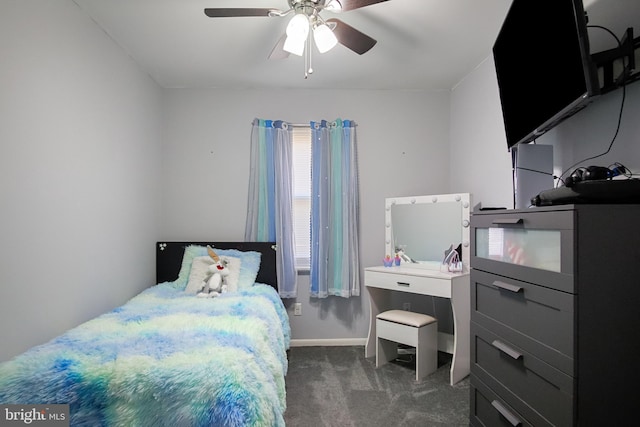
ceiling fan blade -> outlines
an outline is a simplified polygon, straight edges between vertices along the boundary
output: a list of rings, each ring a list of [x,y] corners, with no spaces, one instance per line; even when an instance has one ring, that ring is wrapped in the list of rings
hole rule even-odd
[[[333,18],[326,20],[327,23],[336,23],[333,32],[338,40],[338,42],[355,52],[361,55],[365,53],[375,46],[377,41],[369,36],[352,27],[340,20]]]
[[[274,11],[276,9],[256,8],[207,8],[203,10],[207,16],[212,18],[219,17],[247,17],[256,16],[260,17],[264,16],[266,17],[270,16],[270,12]]]
[[[371,5],[388,1],[389,0],[338,0],[342,7],[341,8],[342,11],[348,11],[364,7]]]
[[[276,60],[281,59],[285,59],[289,57],[290,53],[286,51],[283,49],[284,45],[287,36],[285,33],[278,41],[271,52],[269,56],[269,59],[274,59]]]

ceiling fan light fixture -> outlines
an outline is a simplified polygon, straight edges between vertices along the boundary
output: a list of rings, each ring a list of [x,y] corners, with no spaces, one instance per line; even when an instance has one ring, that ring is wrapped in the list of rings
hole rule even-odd
[[[306,39],[299,39],[291,36],[287,36],[284,43],[282,49],[287,52],[298,56],[302,56],[304,52],[306,41]]]
[[[309,32],[310,23],[309,19],[307,15],[303,13],[296,13],[289,22],[286,29],[286,33],[288,37],[293,37],[297,39],[306,40]]]
[[[300,56],[303,54],[310,27],[310,22],[308,16],[303,13],[296,13],[289,22],[286,29],[286,34],[287,36],[283,48],[287,52]]]
[[[321,54],[330,51],[338,42],[337,38],[331,29],[325,24],[320,24],[315,27],[313,32],[315,44]]]

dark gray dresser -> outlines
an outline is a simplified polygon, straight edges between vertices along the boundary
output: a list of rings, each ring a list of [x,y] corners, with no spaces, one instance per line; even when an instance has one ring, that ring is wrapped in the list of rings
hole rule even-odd
[[[640,205],[563,205],[522,210],[482,211],[473,213],[471,220],[471,389],[470,424],[476,426],[583,426],[628,425],[640,418]]]

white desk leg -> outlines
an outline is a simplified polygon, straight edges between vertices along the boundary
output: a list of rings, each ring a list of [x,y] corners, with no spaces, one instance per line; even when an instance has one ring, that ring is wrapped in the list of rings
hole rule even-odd
[[[366,287],[369,295],[370,309],[369,330],[367,340],[365,346],[365,357],[367,358],[376,356],[376,316],[380,313],[389,309],[390,307],[390,296],[391,291],[384,289],[370,287]]]
[[[452,282],[452,290],[451,302],[454,324],[454,348],[450,374],[450,383],[452,386],[470,374],[470,286],[469,275]]]

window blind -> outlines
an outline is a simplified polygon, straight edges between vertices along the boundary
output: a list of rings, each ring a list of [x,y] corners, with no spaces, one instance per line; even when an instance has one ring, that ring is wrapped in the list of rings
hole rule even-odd
[[[310,268],[310,219],[311,197],[311,129],[307,126],[297,126],[292,128],[293,162],[293,186],[294,200],[293,207],[295,240],[296,268]]]

